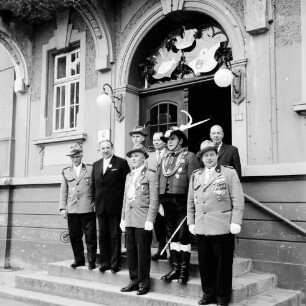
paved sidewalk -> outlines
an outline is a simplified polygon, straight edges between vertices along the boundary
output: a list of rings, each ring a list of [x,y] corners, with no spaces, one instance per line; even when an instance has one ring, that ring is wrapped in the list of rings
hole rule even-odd
[[[29,271],[18,269],[11,268],[9,269],[1,269],[0,267],[0,285],[1,289],[5,289],[7,293],[11,293],[9,292],[14,288],[15,284],[15,276],[18,275],[22,275],[33,272],[34,271]],[[24,303],[4,298],[0,296],[0,305],[3,306],[23,306],[30,305]]]

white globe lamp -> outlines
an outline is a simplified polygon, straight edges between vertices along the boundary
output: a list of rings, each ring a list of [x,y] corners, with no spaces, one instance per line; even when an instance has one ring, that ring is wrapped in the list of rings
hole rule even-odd
[[[232,84],[233,79],[233,75],[231,71],[225,67],[221,67],[215,74],[214,76],[214,80],[217,86],[222,87],[227,87]]]
[[[110,106],[112,104],[112,100],[110,96],[107,93],[103,92],[102,94],[98,96],[96,102],[98,107],[103,108],[107,106]]]

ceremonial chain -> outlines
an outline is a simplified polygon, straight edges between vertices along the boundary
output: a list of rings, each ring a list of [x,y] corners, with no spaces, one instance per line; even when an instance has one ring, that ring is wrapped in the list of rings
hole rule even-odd
[[[170,155],[172,154],[168,154],[165,159],[165,161],[166,162],[162,163],[162,171],[164,176],[167,177],[172,176],[178,169],[188,152],[189,151],[182,151],[178,156],[175,166],[173,170],[168,169],[168,170],[165,169],[165,165],[167,165],[170,161],[171,158],[175,158],[174,157]],[[172,165],[172,162],[171,163]]]

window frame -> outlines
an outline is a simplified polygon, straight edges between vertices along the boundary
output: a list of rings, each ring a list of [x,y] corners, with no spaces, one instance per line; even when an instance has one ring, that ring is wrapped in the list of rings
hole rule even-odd
[[[52,134],[60,133],[69,131],[73,131],[77,130],[79,121],[78,119],[80,110],[80,91],[81,69],[81,51],[79,47],[77,47],[72,50],[64,52],[54,55],[53,66],[53,82],[52,113]],[[59,64],[59,59],[66,58],[65,76],[58,78]],[[73,54],[78,54],[79,62],[79,68],[76,67],[76,71],[74,75],[72,75],[71,71],[73,63],[71,59]],[[57,88],[65,88],[64,101],[64,107],[61,102],[58,107],[57,92]],[[72,102],[71,97],[71,90],[72,84],[78,84],[78,92],[74,91],[76,93]],[[57,125],[57,110],[63,108],[64,108],[64,117],[62,122],[60,114],[59,116],[59,120]],[[74,105],[74,114],[75,114],[74,120],[75,124],[71,127],[71,105]],[[63,96],[61,93],[60,95],[61,99]],[[75,111],[76,107],[78,111]]]

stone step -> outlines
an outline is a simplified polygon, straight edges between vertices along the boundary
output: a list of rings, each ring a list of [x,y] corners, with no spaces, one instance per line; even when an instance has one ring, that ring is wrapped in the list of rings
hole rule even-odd
[[[238,276],[250,272],[252,268],[252,263],[251,259],[243,258],[234,258],[233,267],[233,277]],[[165,274],[169,271],[171,267],[169,263],[169,259],[165,260],[151,261],[151,273],[161,273]],[[190,269],[190,276],[196,277],[200,277],[198,266],[198,261],[197,252],[191,252]],[[127,266],[127,259],[126,255],[122,255],[121,260],[121,266],[126,269]],[[101,255],[97,254],[97,264],[100,264],[100,256]],[[152,249],[151,253],[154,254],[156,253],[157,249]],[[168,254],[169,256],[169,251]],[[72,263],[73,259],[71,262]]]
[[[14,306],[16,301],[16,306],[21,303],[23,303],[19,305],[27,305],[50,306],[105,306],[105,304],[88,302],[82,300],[69,298],[60,296],[37,292],[5,286],[0,286],[0,305],[7,306],[11,305]]]
[[[50,295],[57,295],[77,300],[108,305],[156,306],[182,306],[197,305],[198,297],[174,296],[169,294],[154,292],[150,292],[146,295],[142,296],[137,296],[135,292],[125,293],[120,292],[120,286],[116,285],[97,282],[88,281],[80,279],[75,279],[51,275],[46,272],[37,272],[30,275],[22,276],[16,276],[16,286],[24,290],[17,289],[21,292],[29,290]],[[288,290],[272,289],[271,290],[248,299],[231,305],[236,306],[296,306],[300,305],[300,292]],[[41,304],[45,306],[49,306],[54,304]],[[95,271],[89,271],[90,273],[95,274]],[[79,268],[74,271],[83,270]],[[81,305],[88,306],[85,303]]]
[[[50,275],[65,277],[73,279],[79,279],[110,284],[115,284],[121,288],[129,283],[129,274],[127,269],[121,269],[118,273],[114,274],[109,271],[102,273],[97,269],[89,271],[86,266],[75,269],[70,268],[70,261],[65,261],[63,262],[49,264],[49,269],[48,271]],[[233,287],[232,298],[233,302],[241,301],[247,298],[271,289],[275,287],[276,281],[275,275],[271,274],[247,273],[233,278]],[[202,294],[200,278],[190,277],[188,283],[184,285],[180,284],[176,281],[169,283],[162,281],[160,277],[164,274],[156,273],[151,273],[151,291],[180,296],[186,296],[199,298]]]

